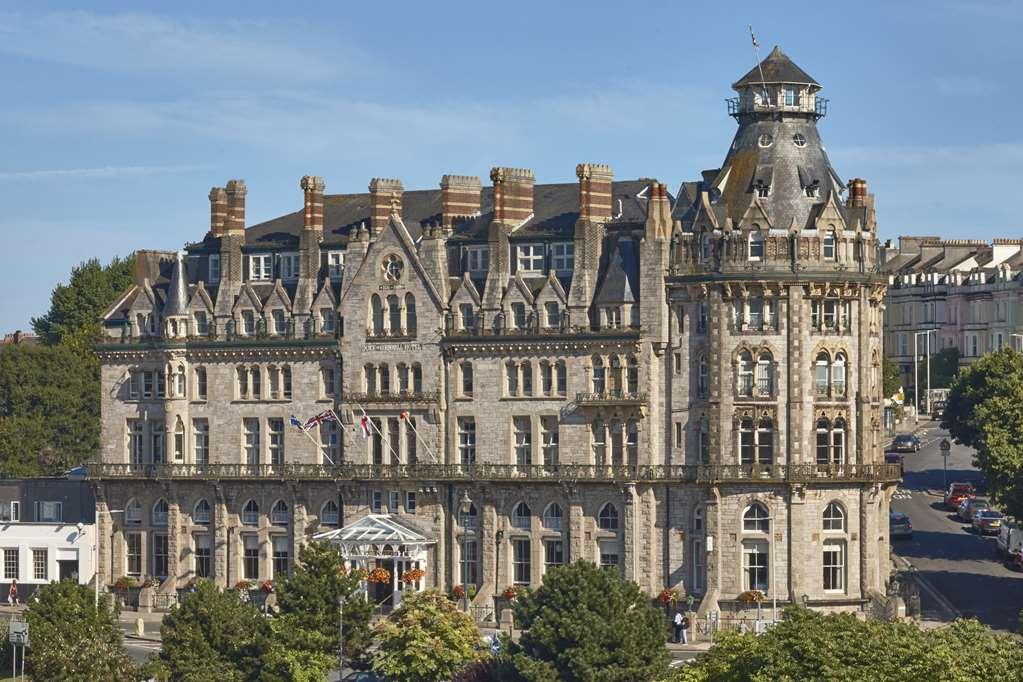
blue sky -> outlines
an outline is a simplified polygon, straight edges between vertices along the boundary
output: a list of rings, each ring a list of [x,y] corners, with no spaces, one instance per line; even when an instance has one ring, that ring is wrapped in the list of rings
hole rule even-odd
[[[1022,237],[1023,223],[1014,203],[1023,177],[1023,140],[1019,124],[1023,4],[1015,2],[712,3],[515,2],[245,3],[180,1],[166,4],[94,2],[79,6],[39,1],[0,3],[0,229],[3,233],[0,332],[27,327],[30,317],[46,311],[50,290],[87,257],[107,258],[139,248],[174,249],[202,237],[208,226],[208,189],[233,177],[247,180],[249,224],[300,208],[302,174],[324,175],[328,192],[362,192],[373,176],[399,177],[407,188],[435,187],[444,173],[487,175],[493,165],[530,167],[540,182],[574,181],[574,166],[581,161],[610,163],[618,178],[657,177],[673,186],[721,163],[735,126],[724,110],[730,84],[753,65],[746,24],[752,22],[765,53],[776,43],[823,85],[831,107],[820,128],[840,176],[866,178],[877,197],[881,238],[930,233],[952,238]]]

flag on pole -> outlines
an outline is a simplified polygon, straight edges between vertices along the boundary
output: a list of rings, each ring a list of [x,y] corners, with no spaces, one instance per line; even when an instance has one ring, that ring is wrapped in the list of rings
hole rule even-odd
[[[406,410],[407,411],[402,411],[400,414],[400,418],[405,421],[408,421],[410,415],[408,411]]]
[[[290,424],[294,426],[300,430],[305,431],[305,427],[303,425],[302,421],[298,419],[295,415],[291,415],[290,420]]]
[[[759,49],[760,46],[756,38],[751,25],[748,25],[749,30],[751,37],[752,45],[755,49]]]
[[[308,429],[323,424],[323,423],[337,420],[332,410],[327,410],[311,417],[305,422],[304,429]]]
[[[360,432],[363,438],[368,439],[371,433],[370,422],[369,417],[364,414],[360,419]]]

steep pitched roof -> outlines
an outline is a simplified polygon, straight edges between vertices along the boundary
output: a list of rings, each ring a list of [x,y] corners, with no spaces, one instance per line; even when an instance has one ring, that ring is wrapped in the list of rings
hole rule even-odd
[[[769,55],[741,78],[732,85],[732,89],[739,90],[749,85],[764,83],[782,83],[805,84],[821,87],[816,81],[792,61],[779,47],[775,46]]]

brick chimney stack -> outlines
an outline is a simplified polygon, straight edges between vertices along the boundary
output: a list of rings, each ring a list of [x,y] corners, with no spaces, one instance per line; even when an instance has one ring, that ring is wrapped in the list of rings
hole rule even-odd
[[[227,195],[224,187],[214,187],[210,189],[209,198],[211,205],[210,232],[215,237],[221,236],[224,230],[227,213]]]
[[[312,230],[322,234],[324,225],[324,196],[325,184],[323,178],[319,176],[306,176],[301,179],[300,185],[304,192],[304,220],[303,229]]]
[[[649,186],[646,224],[645,225],[647,239],[670,240],[672,228],[671,210],[667,186],[653,179]]]
[[[401,181],[396,179],[373,178],[369,185],[371,204],[370,228],[373,235],[377,235],[389,221],[389,217],[393,213],[402,214],[402,201],[403,187]]]
[[[579,179],[579,195],[580,219],[603,221],[609,220],[612,215],[612,189],[613,171],[609,165],[583,163],[576,166],[576,174]]]
[[[849,193],[847,205],[851,207],[864,206],[867,204],[867,198],[868,194],[867,187],[867,180],[856,178],[849,181],[848,185],[849,189]]]
[[[225,190],[227,197],[227,215],[223,233],[228,234],[244,234],[245,226],[245,200],[247,189],[244,180],[229,180]]]
[[[481,183],[478,176],[444,175],[440,183],[442,208],[442,227],[446,230],[452,229],[455,219],[472,216],[480,214],[480,201]]]
[[[494,222],[516,225],[520,224],[533,214],[533,191],[535,180],[533,172],[528,169],[521,169],[501,167],[496,167],[491,170],[490,177],[494,184]]]

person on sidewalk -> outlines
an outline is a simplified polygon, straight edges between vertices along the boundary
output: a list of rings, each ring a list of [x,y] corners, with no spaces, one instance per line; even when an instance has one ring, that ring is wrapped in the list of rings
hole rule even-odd
[[[676,611],[673,621],[674,625],[674,643],[683,643],[685,635],[684,627],[685,619],[680,611]]]
[[[690,621],[687,615],[682,617],[681,625],[682,643],[687,645],[688,641],[688,631],[690,627]]]
[[[17,580],[12,578],[12,582],[9,589],[8,600],[9,605],[13,607],[20,604],[18,594]]]

